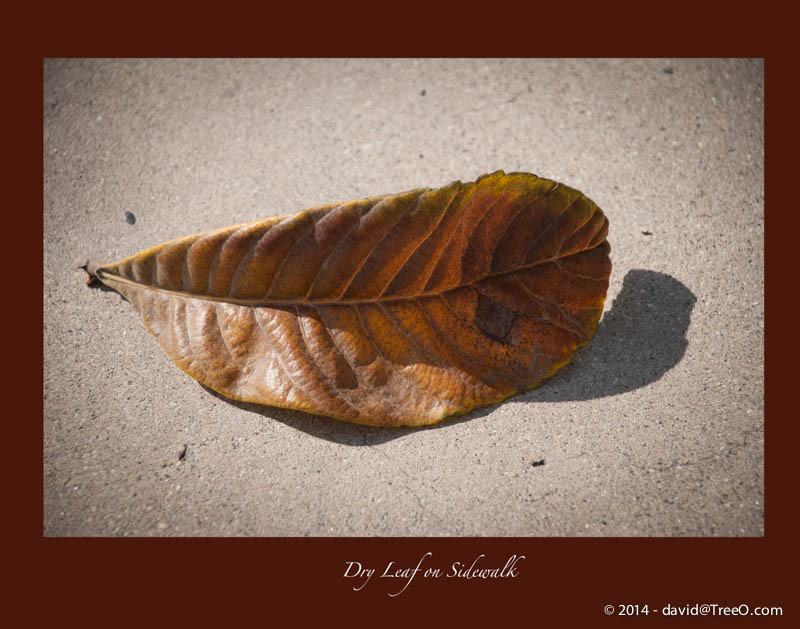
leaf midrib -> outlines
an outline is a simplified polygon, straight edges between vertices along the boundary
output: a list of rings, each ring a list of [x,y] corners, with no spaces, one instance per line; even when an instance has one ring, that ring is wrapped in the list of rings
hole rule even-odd
[[[439,296],[454,290],[462,288],[472,287],[479,282],[492,277],[499,277],[565,259],[595,249],[607,241],[605,239],[594,246],[586,248],[564,256],[557,256],[532,263],[520,265],[508,270],[483,275],[470,282],[454,286],[443,290],[422,292],[410,296],[386,297],[382,295],[374,298],[362,299],[346,299],[342,298],[316,299],[299,298],[295,299],[271,299],[267,301],[262,298],[238,298],[230,296],[218,296],[192,293],[184,290],[174,290],[134,281],[100,269],[98,273],[99,279],[112,281],[156,292],[205,301],[227,303],[244,306],[255,307],[273,307],[306,305],[311,306],[368,304],[413,301],[429,297]],[[601,278],[593,278],[586,276],[581,276],[594,281],[605,281]]]

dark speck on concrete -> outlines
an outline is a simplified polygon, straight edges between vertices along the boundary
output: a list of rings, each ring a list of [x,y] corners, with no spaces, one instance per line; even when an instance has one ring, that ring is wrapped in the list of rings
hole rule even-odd
[[[674,69],[671,67],[665,67],[664,69],[663,67],[663,72],[667,74],[672,74],[674,73]]]
[[[424,89],[422,89],[420,95],[424,97],[426,94],[426,90]]]
[[[128,223],[132,225],[136,223],[136,218],[134,214],[129,211],[125,211],[125,218]]]
[[[188,444],[184,444],[183,448],[179,455],[179,459],[177,460],[181,461],[185,460],[188,448]]]
[[[545,459],[541,459],[539,460],[534,460],[530,463],[533,467],[537,467],[545,465]]]

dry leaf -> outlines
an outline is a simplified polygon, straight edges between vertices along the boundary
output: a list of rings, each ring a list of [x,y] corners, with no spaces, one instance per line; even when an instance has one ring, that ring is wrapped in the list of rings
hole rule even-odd
[[[575,189],[529,174],[499,172],[470,182],[318,207],[298,213],[202,233],[161,244],[114,264],[87,266],[89,273],[124,296],[134,306],[171,359],[188,374],[218,392],[233,399],[300,410],[370,425],[393,426],[430,424],[531,389],[562,367],[594,334],[603,309],[611,267],[605,215],[593,202]]]

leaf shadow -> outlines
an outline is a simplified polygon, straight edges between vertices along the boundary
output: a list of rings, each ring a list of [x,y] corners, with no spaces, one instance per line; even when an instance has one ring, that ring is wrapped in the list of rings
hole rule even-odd
[[[109,292],[117,294],[121,299],[123,301],[128,302],[124,295],[123,295],[114,289],[106,285],[99,281],[95,280],[96,281],[86,282],[88,287],[93,290],[98,290],[102,292]]]
[[[681,360],[688,345],[686,337],[696,297],[684,284],[667,274],[648,270],[634,269],[626,274],[620,291],[600,323],[594,338],[587,347],[576,353],[571,363],[562,369],[550,382],[515,399],[528,402],[550,402],[583,401],[621,394],[646,386],[658,380]]]
[[[587,347],[575,354],[571,363],[560,371],[550,380],[534,390],[501,402],[553,402],[584,401],[621,394],[646,386],[658,380],[682,359],[688,344],[686,337],[696,297],[684,284],[667,274],[635,268],[626,274],[620,291],[600,323],[594,338]],[[345,445],[358,446],[375,445],[421,431],[448,428],[489,415],[498,405],[487,406],[429,427],[415,428],[385,428],[366,426],[301,412],[232,400],[201,384],[204,389],[225,403],[282,423],[313,436]]]

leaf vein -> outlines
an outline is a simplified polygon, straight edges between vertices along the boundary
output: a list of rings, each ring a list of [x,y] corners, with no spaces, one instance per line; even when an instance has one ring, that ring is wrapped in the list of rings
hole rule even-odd
[[[548,310],[542,306],[542,302],[549,304],[557,309],[565,318],[570,324],[574,325],[577,329],[570,330],[552,320],[548,320],[549,323],[583,339],[587,336],[580,323],[564,311],[564,306],[572,307],[566,304],[557,304],[541,297],[532,291],[522,282],[515,278],[511,279],[527,294],[546,311]]]
[[[465,355],[458,345],[452,343],[441,330],[424,307],[421,304],[417,303],[419,309],[430,326],[438,336],[441,342],[449,348],[453,353],[460,354],[463,359],[467,362],[473,360],[482,364],[486,369],[486,371],[493,371],[490,367],[480,355],[474,357],[471,355]],[[461,368],[466,372],[486,386],[492,389],[496,388],[481,377],[469,370]],[[436,295],[440,300],[444,302],[448,310],[452,313],[454,317],[458,318],[450,305],[442,295]]]
[[[356,368],[350,361],[345,353],[341,348],[336,340],[334,335],[330,333],[330,327],[327,322],[325,315],[323,313],[322,308],[316,305],[311,305],[310,307],[314,308],[324,323],[323,328],[330,339],[335,349],[354,374],[356,374]]]
[[[528,203],[521,206],[520,208],[507,223],[502,232],[501,236],[497,238],[491,253],[488,259],[489,261],[489,267],[491,270],[491,264],[502,238],[508,231],[508,230],[515,220],[525,211],[540,200],[550,195],[558,186],[558,182],[554,182],[554,184],[545,192],[539,195]]]
[[[431,278],[440,264],[441,258],[444,252],[449,246],[452,241],[454,235],[461,227],[466,212],[462,203],[462,210],[455,225],[448,236],[446,243],[441,247],[438,248],[436,252],[435,262],[431,266],[424,283],[422,284],[423,290],[427,289]]]
[[[342,296],[348,291],[351,286],[353,281],[357,276],[361,270],[377,250],[380,245],[394,230],[406,214],[414,209],[418,204],[421,192],[414,201],[414,205],[407,209],[403,212],[399,212],[394,223],[392,225],[382,237],[378,240],[355,270],[341,293]]]
[[[218,311],[220,306],[215,302],[213,310],[214,315],[220,335],[220,338],[226,351],[231,358],[234,363],[238,363],[238,361],[231,350],[228,344],[224,330],[223,330]]]
[[[396,367],[395,363],[384,354],[377,343],[372,338],[363,320],[363,316],[357,305],[350,306],[356,313],[359,324],[364,332],[364,336],[377,353],[389,367],[390,371],[397,375],[410,385],[413,390],[418,388],[414,381]]]
[[[474,390],[476,387],[468,382],[462,377],[460,369],[452,370],[448,369],[448,365],[437,358],[430,355],[404,328],[389,310],[381,303],[380,307],[384,312],[386,317],[396,330],[398,330],[411,342],[418,354],[425,357],[433,364],[444,370],[447,375],[455,375],[458,380],[464,385],[467,390]],[[478,380],[483,384],[483,380]]]
[[[523,265],[524,264],[531,252],[538,244],[551,230],[557,222],[582,195],[578,194],[573,200],[569,202],[561,212],[555,217],[551,221],[544,230],[541,231],[537,237],[531,244],[520,259]]]
[[[329,260],[339,249],[341,245],[352,233],[356,231],[360,223],[361,218],[359,217],[353,225],[331,249],[324,259],[321,262],[312,280],[309,285],[309,288],[305,296],[305,300],[308,300],[312,292],[316,282]],[[340,208],[336,207],[333,211]]]
[[[294,306],[296,316],[294,320],[300,331],[302,340],[305,347],[306,363],[311,369],[316,376],[320,384],[337,400],[353,412],[357,417],[359,414],[358,410],[339,394],[338,388],[333,384],[323,370],[318,366],[309,344],[298,306]]]
[[[511,269],[483,275],[468,283],[436,291],[422,292],[412,295],[401,297],[390,297],[383,300],[379,298],[352,299],[332,298],[326,298],[304,301],[296,299],[275,299],[267,301],[260,301],[250,298],[238,298],[229,296],[197,295],[158,287],[148,286],[134,280],[103,272],[103,279],[110,282],[140,287],[156,292],[207,301],[216,301],[253,307],[292,306],[297,304],[308,305],[350,305],[362,303],[372,303],[406,301],[432,296],[455,289],[474,285],[483,280],[494,277],[511,276],[521,271],[565,259],[596,248],[600,246],[602,242],[594,247],[584,249],[560,258],[556,257],[521,265]],[[579,305],[571,307],[581,308]]]
[[[570,238],[576,234],[586,225],[590,222],[597,212],[599,208],[595,208],[585,220],[573,230],[569,237],[564,239],[561,244],[557,257],[558,258],[562,257],[563,248],[569,238]],[[596,228],[594,232],[592,232],[592,236],[597,233],[602,225],[602,224]],[[587,242],[591,242],[591,238],[589,238]]]
[[[309,394],[306,390],[295,381],[285,364],[281,353],[275,351],[269,335],[264,328],[259,309],[253,307],[250,311],[255,319],[259,330],[266,344],[279,367],[288,380],[290,385],[294,388],[298,397],[304,398],[305,403],[308,404]]]
[[[453,201],[460,191],[457,189],[451,197],[438,219],[423,240],[418,243],[395,272],[386,284],[379,297],[383,296],[395,278],[406,266],[408,262],[416,253],[432,236],[443,220]]]
[[[310,213],[306,211],[288,218],[288,222],[295,221],[302,216],[309,216],[311,223],[308,227],[295,237],[294,241],[288,252],[284,256],[280,264],[273,274],[270,280],[270,284],[264,295],[268,298],[274,286],[276,280],[280,275],[287,261],[296,248],[303,239],[316,225],[318,218],[315,217],[314,213]],[[323,216],[328,213],[326,211]]]

